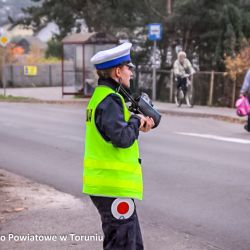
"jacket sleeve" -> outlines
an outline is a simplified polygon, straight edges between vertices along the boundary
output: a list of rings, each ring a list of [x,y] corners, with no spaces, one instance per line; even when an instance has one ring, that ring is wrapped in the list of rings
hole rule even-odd
[[[193,67],[192,66],[191,62],[187,59],[186,58],[188,68],[190,73],[188,74],[192,74],[191,75],[195,73],[195,71]]]
[[[102,136],[106,141],[110,141],[114,146],[122,148],[126,148],[131,146],[138,137],[139,133],[140,120],[136,115],[132,115],[127,123],[124,119],[123,105],[120,97],[114,94],[111,94],[104,99],[98,106],[95,113],[95,123],[98,130]]]
[[[241,94],[248,93],[250,93],[250,70],[248,70],[245,76],[243,84],[240,91]]]
[[[177,59],[174,63],[173,70],[174,68],[174,75],[178,77],[179,76],[181,76],[181,72],[180,72],[178,60]]]

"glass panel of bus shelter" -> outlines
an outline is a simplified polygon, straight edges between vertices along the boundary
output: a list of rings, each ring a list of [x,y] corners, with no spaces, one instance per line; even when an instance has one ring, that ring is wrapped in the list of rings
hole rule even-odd
[[[83,71],[83,45],[76,45],[75,54],[75,91],[78,92],[82,91],[84,86]]]
[[[90,61],[91,57],[98,52],[102,50],[104,50],[112,48],[116,46],[115,44],[86,44],[84,47],[84,55],[85,75],[85,81],[86,85],[84,91],[85,94],[91,94],[91,91],[92,93],[94,87],[97,85],[97,81],[98,77],[94,66]]]
[[[76,45],[75,56],[75,65],[76,71],[82,71],[83,69],[83,45]]]
[[[63,67],[63,73],[64,85],[63,92],[68,93],[75,92],[75,76],[76,72],[75,65],[76,57],[75,59],[76,52],[75,54],[76,46],[77,45],[69,44],[64,44],[63,49],[64,58]]]

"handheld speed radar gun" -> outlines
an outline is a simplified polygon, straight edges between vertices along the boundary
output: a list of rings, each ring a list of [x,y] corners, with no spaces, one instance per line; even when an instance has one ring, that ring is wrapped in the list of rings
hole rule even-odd
[[[161,118],[161,114],[154,108],[151,100],[147,94],[145,93],[140,94],[142,95],[131,95],[121,86],[120,85],[120,89],[123,94],[128,98],[131,103],[131,105],[129,108],[130,111],[136,114],[141,114],[145,116],[151,117],[154,121],[154,125],[155,124],[153,128],[155,128],[159,125]]]

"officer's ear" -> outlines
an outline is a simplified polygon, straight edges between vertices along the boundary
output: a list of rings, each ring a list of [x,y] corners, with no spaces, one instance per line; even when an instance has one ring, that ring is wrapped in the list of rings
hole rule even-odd
[[[115,73],[116,77],[119,77],[117,78],[121,77],[121,68],[120,67],[116,67],[115,69]]]

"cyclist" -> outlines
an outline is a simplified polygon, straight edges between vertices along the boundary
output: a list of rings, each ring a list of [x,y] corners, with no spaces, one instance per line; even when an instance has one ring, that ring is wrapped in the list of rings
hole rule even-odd
[[[184,51],[180,51],[178,54],[178,58],[177,59],[174,63],[174,68],[173,66],[176,83],[176,95],[179,88],[180,90],[180,87],[183,91],[184,96],[182,98],[187,95],[186,94],[188,89],[188,84],[190,84],[191,77],[195,72],[194,68],[192,66],[191,62],[187,59],[186,54]],[[187,102],[188,106],[191,106],[191,104]]]

